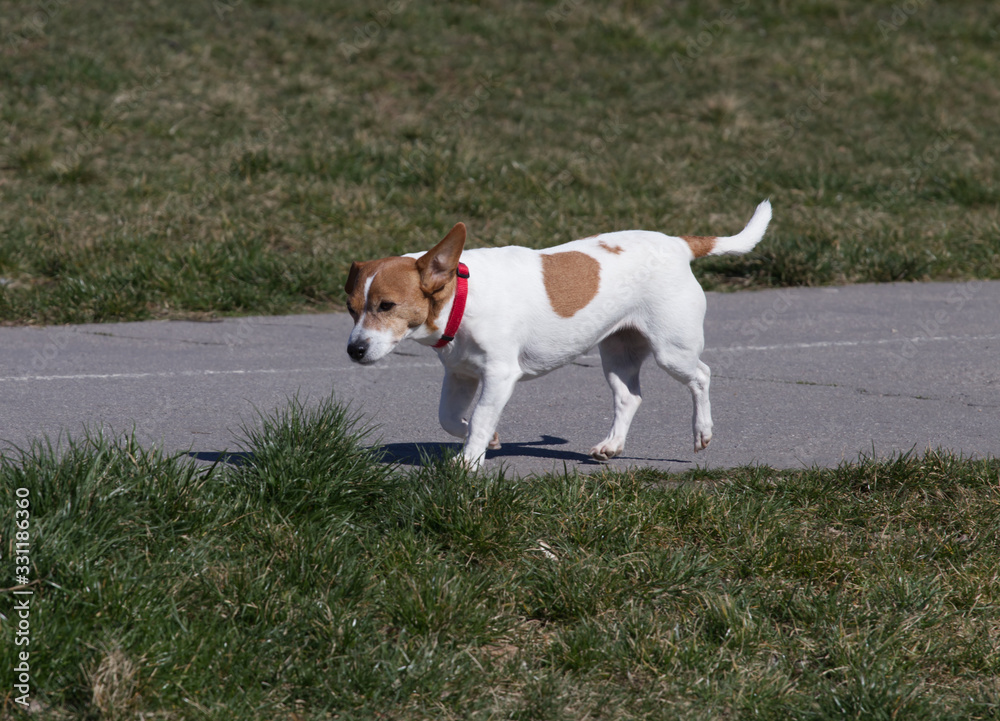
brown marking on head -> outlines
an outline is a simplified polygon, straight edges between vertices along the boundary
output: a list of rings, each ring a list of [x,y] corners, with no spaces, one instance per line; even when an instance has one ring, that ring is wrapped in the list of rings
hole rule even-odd
[[[716,236],[699,236],[687,235],[685,236],[680,236],[689,246],[695,258],[699,258],[708,255],[714,249]]]
[[[432,331],[437,329],[436,322],[444,305],[454,294],[458,261],[466,236],[465,226],[459,222],[442,241],[420,258],[394,257],[352,264],[345,288],[348,298],[348,309],[356,323],[364,314],[364,326],[376,330],[387,330],[399,339],[410,329],[425,325]]]
[[[617,255],[623,252],[623,248],[617,245],[611,246],[603,240],[599,242],[599,246],[605,250],[613,254]]]
[[[347,280],[345,284],[345,293],[349,296],[353,295],[359,277],[363,271],[365,264],[354,261],[350,269]]]
[[[421,290],[415,258],[391,257],[383,259],[353,264],[346,289],[348,293],[348,309],[356,323],[364,316],[363,326],[375,330],[389,331],[396,337],[402,337],[408,328],[418,327],[427,321],[430,303]]]
[[[592,257],[579,251],[568,251],[541,255],[544,286],[552,308],[561,317],[568,318],[589,304],[598,293],[600,281],[600,263]]]
[[[417,267],[421,277],[421,288],[429,295],[436,293],[445,285],[454,281],[460,257],[463,250],[467,235],[465,224],[458,222],[437,245],[417,260]]]

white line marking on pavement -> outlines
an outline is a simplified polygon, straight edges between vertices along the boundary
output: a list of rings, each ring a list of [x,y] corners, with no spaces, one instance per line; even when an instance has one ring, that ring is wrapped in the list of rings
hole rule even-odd
[[[57,375],[29,375],[0,377],[0,383],[48,381],[95,380],[127,380],[152,378],[197,377],[241,375],[351,372],[359,370],[359,366],[350,365],[335,367],[210,370],[196,370],[163,372],[108,373],[104,374],[92,373]],[[980,335],[976,336],[949,336],[897,338],[849,341],[823,341],[762,346],[734,346],[705,348],[708,353],[754,351],[779,351],[831,347],[854,347],[909,342],[915,343],[949,341],[969,341],[1000,340],[1000,335]],[[399,362],[397,367],[414,368],[439,368],[441,363],[411,363]],[[579,357],[597,356],[592,352]]]
[[[7,382],[55,381],[78,380],[121,380],[157,378],[213,376],[238,375],[347,372],[358,369],[355,365],[343,367],[327,367],[280,369],[242,369],[220,370],[199,370],[168,372],[149,372],[93,374],[51,375],[33,375],[0,377],[0,383]],[[415,364],[406,364],[407,368],[421,367],[426,368],[433,368],[440,367],[440,363],[419,363]]]
[[[781,344],[765,346],[734,346],[705,348],[707,352],[791,350],[830,347],[852,347],[870,345],[880,345],[909,342],[916,343],[935,341],[967,341],[1000,340],[1000,335],[981,335],[979,336],[942,336],[932,337],[922,336],[907,338],[897,338],[851,341],[823,341],[804,343]]]

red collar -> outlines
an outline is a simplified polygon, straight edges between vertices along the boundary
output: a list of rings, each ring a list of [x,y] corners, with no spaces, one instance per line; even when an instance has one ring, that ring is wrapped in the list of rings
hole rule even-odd
[[[453,303],[443,336],[431,347],[438,348],[443,347],[453,340],[463,317],[467,298],[469,271],[465,264],[459,262],[457,272],[457,283]]]

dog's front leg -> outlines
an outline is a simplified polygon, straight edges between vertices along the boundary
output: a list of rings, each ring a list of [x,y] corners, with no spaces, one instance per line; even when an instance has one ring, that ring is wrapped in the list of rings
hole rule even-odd
[[[442,385],[439,407],[439,420],[443,429],[450,434],[464,440],[468,434],[468,415],[479,384],[479,379],[471,376],[460,376],[452,372],[446,371]]]
[[[471,469],[477,469],[481,466],[487,447],[494,438],[496,427],[503,409],[511,396],[515,385],[521,376],[520,371],[515,366],[496,369],[491,369],[483,375],[481,396],[473,411],[469,424],[469,430],[463,454],[464,461]]]

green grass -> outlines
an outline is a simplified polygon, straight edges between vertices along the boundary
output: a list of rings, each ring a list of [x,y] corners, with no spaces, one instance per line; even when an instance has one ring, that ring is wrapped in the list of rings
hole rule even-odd
[[[984,0],[959,3],[900,3],[827,0],[804,3],[693,2],[353,3],[204,0],[153,4],[115,0],[101,4],[0,2],[0,323],[50,323],[338,309],[349,261],[429,247],[458,219],[470,224],[473,245],[550,245],[603,230],[639,227],[674,233],[723,234],[737,231],[764,196],[773,200],[776,218],[764,243],[748,259],[700,261],[696,271],[710,289],[1000,276],[1000,165],[992,149],[999,146],[1000,8]]]
[[[496,472],[473,476],[443,461],[406,471],[380,464],[371,436],[349,411],[329,400],[310,408],[295,400],[247,432],[244,464],[195,468],[187,459],[140,448],[131,437],[91,436],[54,448],[42,442],[0,461],[0,507],[4,508],[5,564],[13,556],[12,515],[18,488],[27,489],[30,505],[32,691],[46,718],[131,719],[745,719],[997,719],[1000,713],[1000,463],[930,452],[796,472],[753,467],[670,476],[651,471],[512,478]],[[16,646],[8,641],[0,645],[0,682],[6,710],[11,708]],[[6,588],[2,609],[10,621],[15,596]]]

